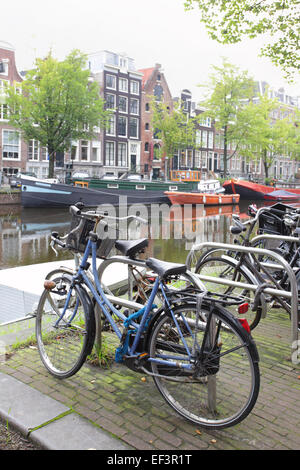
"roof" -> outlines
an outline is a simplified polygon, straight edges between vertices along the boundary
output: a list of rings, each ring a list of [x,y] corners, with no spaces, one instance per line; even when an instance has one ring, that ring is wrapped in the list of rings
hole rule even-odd
[[[141,69],[137,71],[143,74],[142,81],[142,87],[144,90],[145,86],[145,85],[151,76],[155,69],[155,67],[150,68],[142,69]]]

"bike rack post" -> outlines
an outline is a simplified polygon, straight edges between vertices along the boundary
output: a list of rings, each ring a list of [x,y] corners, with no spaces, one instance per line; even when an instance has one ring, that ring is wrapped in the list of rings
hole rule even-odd
[[[251,253],[259,255],[264,255],[275,259],[282,267],[287,272],[290,283],[291,289],[289,292],[276,289],[265,289],[265,292],[275,295],[283,296],[291,299],[291,359],[294,360],[294,354],[297,358],[298,336],[298,289],[295,275],[293,270],[285,259],[281,256],[273,251],[264,249],[230,244],[225,244],[213,242],[204,242],[199,244],[195,244],[190,251],[186,260],[186,264],[189,270],[192,269],[191,265],[195,251],[200,251],[206,248],[219,248],[225,251],[229,250],[232,251]],[[200,280],[206,279],[213,282],[230,285],[242,285],[242,283],[237,283],[234,281],[227,281],[221,278],[218,278],[199,275]],[[253,291],[259,286],[253,286]],[[265,234],[262,238],[266,237]]]

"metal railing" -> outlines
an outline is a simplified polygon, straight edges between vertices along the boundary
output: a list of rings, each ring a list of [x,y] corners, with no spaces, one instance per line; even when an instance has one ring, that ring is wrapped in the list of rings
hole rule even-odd
[[[266,249],[249,247],[237,245],[212,242],[205,242],[193,245],[186,259],[186,264],[189,270],[192,270],[192,264],[196,251],[201,251],[205,248],[215,248],[226,251],[234,251],[267,256],[276,260],[281,268],[286,271],[291,286],[290,291],[266,287],[263,292],[272,296],[283,297],[287,298],[291,300],[291,356],[292,362],[297,354],[298,342],[298,289],[295,274],[293,270],[289,264],[282,256],[275,252]],[[242,283],[226,279],[209,276],[205,276],[200,274],[196,274],[202,282],[205,281],[237,287],[241,287],[247,289],[255,291],[258,289],[259,285]],[[252,243],[260,239],[269,238],[274,239],[275,235],[261,235],[252,240]],[[284,238],[280,236],[280,241]]]

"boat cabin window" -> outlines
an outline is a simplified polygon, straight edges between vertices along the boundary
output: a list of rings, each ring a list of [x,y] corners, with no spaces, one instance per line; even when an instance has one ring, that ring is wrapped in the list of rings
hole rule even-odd
[[[107,186],[108,189],[118,189],[119,187],[120,186],[116,183],[108,183]]]
[[[136,189],[139,190],[145,190],[146,188],[146,186],[144,185],[138,184],[140,185],[136,185]]]
[[[179,189],[178,188],[177,186],[169,186],[169,190],[171,191],[175,191]]]

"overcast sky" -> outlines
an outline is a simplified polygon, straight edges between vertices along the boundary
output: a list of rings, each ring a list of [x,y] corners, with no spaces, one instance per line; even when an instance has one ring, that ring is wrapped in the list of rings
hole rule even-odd
[[[199,20],[199,13],[196,9],[188,12],[184,11],[184,0],[18,0],[1,2],[1,17],[0,40],[10,42],[15,47],[17,66],[20,71],[32,66],[36,57],[43,57],[51,48],[55,57],[62,60],[74,47],[88,54],[103,49],[126,54],[135,59],[136,68],[152,67],[157,63],[161,64],[173,96],[177,96],[182,88],[191,89],[195,100],[199,99],[201,92],[197,85],[206,82],[211,65],[220,65],[223,56],[228,58],[230,62],[245,70],[257,80],[266,80],[273,87],[278,88],[282,86],[293,95],[300,95],[300,84],[291,86],[286,83],[279,68],[272,66],[268,59],[259,58],[260,47],[263,43],[262,39],[248,40],[236,45],[222,46],[209,39],[204,27]]]

